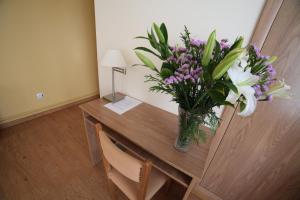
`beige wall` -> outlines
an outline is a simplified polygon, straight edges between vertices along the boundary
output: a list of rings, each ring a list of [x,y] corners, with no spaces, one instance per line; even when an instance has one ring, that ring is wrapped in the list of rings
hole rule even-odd
[[[120,0],[95,0],[95,5],[98,58],[101,58],[105,50],[112,48],[121,49],[128,64],[140,63],[134,54],[132,48],[145,44],[142,40],[133,40],[134,36],[145,35],[147,30],[151,27],[152,22],[165,22],[169,32],[169,40],[171,44],[179,43],[179,33],[183,31],[184,25],[188,26],[193,36],[206,39],[212,30],[217,29],[217,39],[228,38],[232,43],[237,36],[241,35],[245,37],[245,44],[249,41],[265,1],[266,0],[161,0],[128,0],[124,1]],[[149,92],[149,84],[144,83],[144,75],[150,71],[140,67],[128,69],[126,76],[119,76],[117,80],[118,89],[132,96],[174,113],[177,113],[177,104],[170,102],[171,96]],[[99,79],[101,96],[111,92],[111,77],[109,69],[100,68],[100,74]],[[155,62],[160,65],[158,61]]]
[[[98,93],[96,49],[95,44],[94,9],[92,0],[0,0],[0,124],[6,122],[64,104],[90,96]],[[42,91],[45,95],[45,99],[39,102],[36,98],[36,93]]]

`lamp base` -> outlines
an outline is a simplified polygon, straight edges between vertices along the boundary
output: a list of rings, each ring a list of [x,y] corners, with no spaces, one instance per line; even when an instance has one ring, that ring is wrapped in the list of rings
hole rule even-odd
[[[114,95],[110,94],[102,97],[105,99],[109,101],[114,103],[119,101],[123,99],[124,99],[125,96],[121,94],[117,93],[116,92],[114,99],[113,96]]]

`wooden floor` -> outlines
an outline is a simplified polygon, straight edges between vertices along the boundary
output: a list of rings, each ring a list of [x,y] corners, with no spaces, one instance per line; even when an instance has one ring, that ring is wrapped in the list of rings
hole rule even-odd
[[[63,200],[90,199],[105,200],[110,199],[108,193],[102,164],[92,168],[89,158],[87,142],[85,137],[83,123],[81,113],[78,107],[74,106],[6,129],[0,131],[0,200],[33,200],[38,199],[49,200]],[[159,193],[153,198],[161,200],[177,199],[175,192],[171,188],[171,192],[167,194]],[[126,199],[119,191],[119,200]]]

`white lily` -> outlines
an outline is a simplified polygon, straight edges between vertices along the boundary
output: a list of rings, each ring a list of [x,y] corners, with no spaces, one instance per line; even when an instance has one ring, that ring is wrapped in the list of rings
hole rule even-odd
[[[268,95],[272,95],[274,97],[286,98],[290,98],[291,97],[289,91],[291,88],[291,86],[287,85],[284,81],[284,80],[277,82],[271,85],[269,91],[267,91],[265,95],[268,96]]]
[[[233,104],[239,99],[242,94],[244,96],[246,100],[245,105],[246,105],[244,109],[239,113],[237,113],[241,116],[245,117],[251,115],[254,111],[256,107],[257,101],[256,97],[255,96],[255,90],[251,86],[255,85],[258,82],[259,78],[258,76],[251,74],[250,69],[247,69],[245,72],[244,69],[247,65],[247,63],[245,63],[246,59],[247,58],[243,57],[237,61],[227,72],[232,82],[236,87],[239,93],[235,93],[235,92],[231,90],[228,95],[226,99],[226,101],[227,101]]]
[[[248,61],[247,63],[249,56],[246,52],[245,50],[241,55],[236,64],[243,68],[244,70],[245,68],[248,64]]]

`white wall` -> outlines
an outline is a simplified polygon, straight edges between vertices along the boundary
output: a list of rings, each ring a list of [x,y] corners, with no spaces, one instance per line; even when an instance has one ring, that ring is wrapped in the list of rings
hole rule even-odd
[[[264,0],[227,0],[225,1],[217,0],[122,0],[95,0],[96,30],[97,38],[98,64],[106,49],[120,49],[125,57],[128,65],[139,63],[132,49],[143,44],[150,46],[142,40],[133,39],[135,36],[146,35],[146,30],[150,28],[153,22],[161,23],[165,22],[169,32],[169,38],[170,44],[179,43],[179,34],[183,31],[184,25],[187,25],[193,36],[206,40],[211,30],[217,29],[217,39],[228,38],[232,43],[236,37],[240,35],[244,36],[246,44],[250,39],[261,10],[263,8]],[[144,82],[144,76],[149,70],[139,67],[136,67],[127,69],[127,76],[117,76],[117,90],[161,108],[177,114],[177,105],[169,100],[172,99],[167,95],[153,93],[149,92],[149,84]],[[99,76],[100,92],[101,96],[105,95],[111,92],[111,74],[110,70],[101,68],[99,71]],[[159,67],[159,61],[156,61]]]

